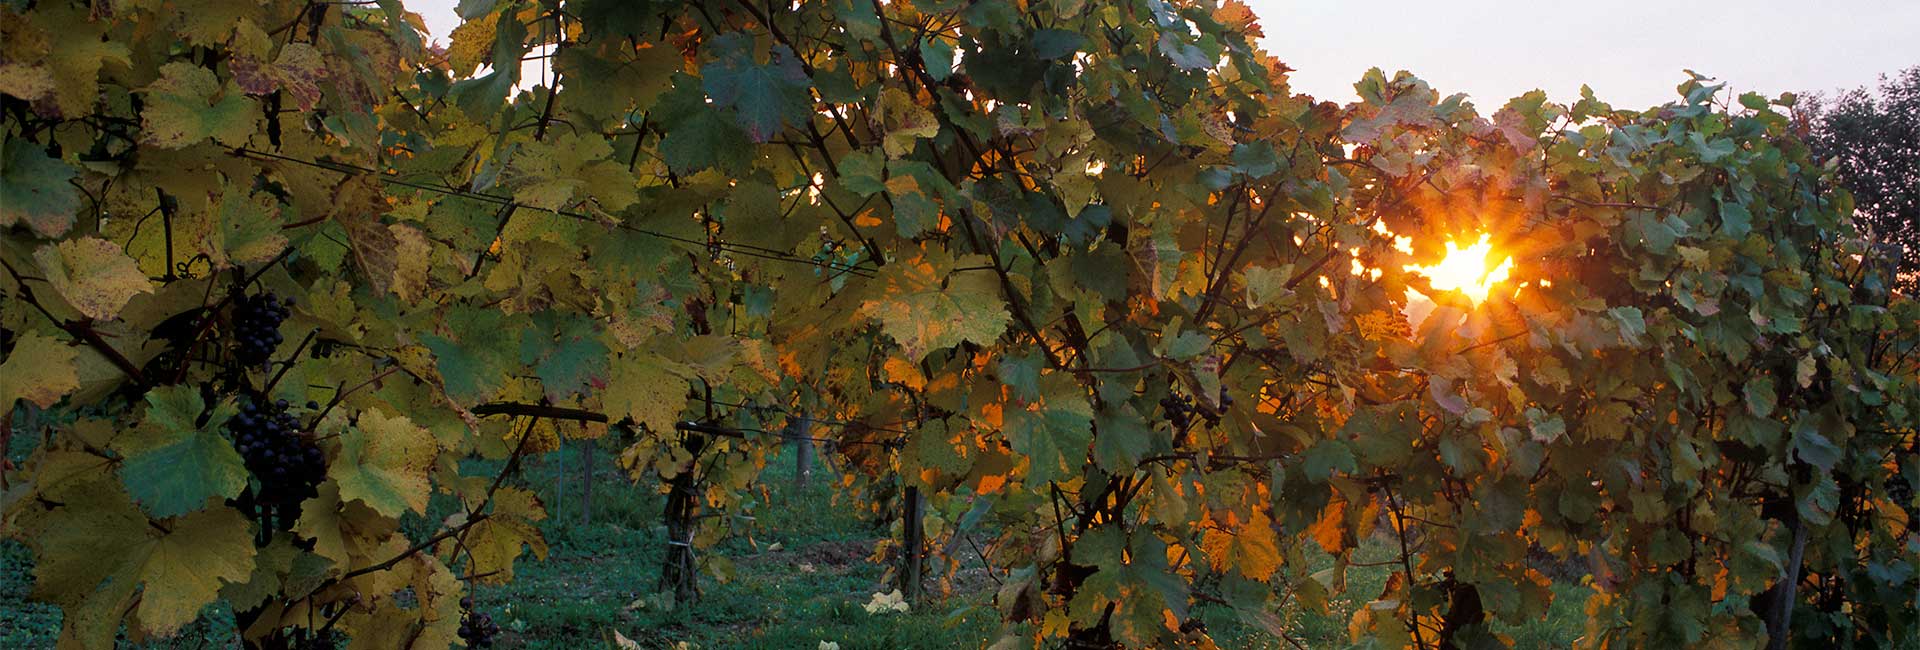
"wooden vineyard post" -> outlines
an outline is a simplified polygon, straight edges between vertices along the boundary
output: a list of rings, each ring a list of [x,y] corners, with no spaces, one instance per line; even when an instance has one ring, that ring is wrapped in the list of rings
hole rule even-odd
[[[900,588],[908,602],[916,602],[921,597],[924,551],[924,532],[922,527],[923,511],[922,498],[918,488],[910,486],[905,489],[903,511],[903,562],[900,574]]]
[[[695,465],[671,478],[663,517],[667,530],[667,551],[663,561],[658,590],[671,590],[677,603],[691,602],[699,598],[697,558],[693,546],[701,500],[701,481]],[[740,431],[708,422],[689,422],[678,422],[674,428],[682,434],[681,443],[693,458],[697,459],[712,437],[744,438]]]
[[[579,459],[582,470],[582,502],[581,520],[583,525],[592,525],[592,510],[594,477],[593,456],[595,444],[592,439],[584,439],[580,441],[579,453]]]
[[[793,417],[789,422],[787,433],[790,442],[795,448],[795,465],[794,486],[799,489],[804,489],[809,482],[813,460],[813,442],[807,435],[811,428],[811,419],[803,414]]]
[[[662,591],[672,590],[676,603],[689,603],[699,598],[697,566],[692,545],[697,502],[696,485],[692,472],[682,472],[669,482],[670,490],[663,513],[667,529],[667,550],[658,587]]]

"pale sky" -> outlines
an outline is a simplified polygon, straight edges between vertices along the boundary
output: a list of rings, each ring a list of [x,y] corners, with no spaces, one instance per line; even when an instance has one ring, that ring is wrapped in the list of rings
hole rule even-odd
[[[1784,91],[1828,91],[1873,84],[1880,75],[1920,64],[1920,0],[1621,0],[1572,4],[1547,0],[1374,0],[1366,3],[1325,0],[1246,0],[1261,18],[1265,48],[1297,70],[1292,76],[1295,89],[1327,100],[1353,101],[1352,85],[1369,67],[1412,71],[1444,94],[1467,92],[1486,113],[1513,96],[1538,88],[1560,103],[1576,100],[1582,82],[1592,86],[1598,97],[1621,108],[1643,108],[1673,99],[1687,68],[1728,83],[1732,89],[1774,95]]]
[[[1775,95],[1783,91],[1830,91],[1874,84],[1878,75],[1920,64],[1920,0],[1618,0],[1575,4],[1545,0],[1245,0],[1261,18],[1265,48],[1294,68],[1293,88],[1329,101],[1354,101],[1352,85],[1370,67],[1411,70],[1445,95],[1465,91],[1488,113],[1513,96],[1538,87],[1563,104],[1577,99],[1581,83],[1591,84],[1599,98],[1622,108],[1640,108],[1669,101],[1688,68],[1726,82],[1734,89]],[[443,41],[458,21],[452,10],[455,0],[407,0],[407,7],[422,14],[434,35]]]

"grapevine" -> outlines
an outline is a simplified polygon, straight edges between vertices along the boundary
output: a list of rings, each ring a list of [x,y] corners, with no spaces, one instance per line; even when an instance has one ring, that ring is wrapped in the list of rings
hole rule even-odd
[[[518,472],[524,458],[613,433],[627,477],[666,496],[658,590],[691,608],[730,567],[722,544],[752,513],[779,422],[795,412],[838,454],[848,500],[903,518],[902,598],[921,597],[922,553],[985,541],[1001,628],[994,647],[1211,648],[1210,610],[1293,642],[1272,611],[1359,603],[1344,627],[1359,646],[1434,649],[1507,645],[1495,624],[1541,618],[1554,597],[1583,600],[1582,648],[1893,647],[1920,629],[1915,511],[1920,303],[1892,290],[1845,193],[1794,131],[1796,97],[1735,92],[1695,74],[1661,107],[1616,107],[1595,96],[1466,101],[1407,73],[1367,72],[1347,106],[1293,92],[1287,65],[1258,48],[1261,23],[1240,1],[710,3],[462,2],[463,27],[434,49],[400,2],[230,3],[215,20],[171,4],[48,1],[0,6],[0,301],[0,403],[56,410],[59,424],[0,469],[0,532],[33,550],[37,598],[61,607],[63,648],[163,640],[224,607],[247,647],[487,647],[501,630],[470,596],[546,555],[545,508]],[[1368,538],[1391,543],[1386,585],[1361,594],[1343,576]],[[1569,594],[1540,573],[1542,560],[1582,567],[1589,579]],[[1498,273],[1443,278],[1464,243]]]

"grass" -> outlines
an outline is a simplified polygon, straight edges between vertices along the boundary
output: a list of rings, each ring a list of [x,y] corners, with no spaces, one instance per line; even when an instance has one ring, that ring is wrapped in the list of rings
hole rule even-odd
[[[791,480],[792,459],[776,460],[764,476],[769,502],[759,504],[748,531],[710,551],[735,563],[735,579],[723,584],[703,577],[703,599],[692,605],[673,606],[653,597],[666,533],[659,520],[664,499],[646,483],[631,484],[613,468],[604,450],[598,456],[591,525],[582,523],[577,447],[531,459],[523,477],[548,506],[550,517],[542,526],[551,554],[544,563],[522,557],[511,583],[477,589],[476,606],[491,613],[503,631],[495,647],[535,650],[583,650],[607,648],[616,631],[646,648],[674,648],[682,641],[700,649],[781,648],[812,650],[822,641],[834,641],[844,650],[902,650],[985,647],[999,634],[998,615],[990,603],[994,585],[984,579],[963,581],[956,594],[932,597],[907,613],[875,616],[861,608],[876,591],[886,591],[884,568],[866,559],[888,531],[835,501],[823,479],[797,490]],[[31,589],[32,557],[20,543],[0,541],[0,648],[52,647],[61,615],[57,607],[25,600]],[[1379,593],[1392,570],[1384,566],[1350,569],[1348,595],[1333,600],[1326,615],[1289,606],[1278,613],[1290,636],[1311,649],[1348,646],[1347,621],[1369,595]],[[1525,648],[1568,648],[1584,622],[1579,586],[1556,585],[1556,600],[1544,621],[1497,628]],[[232,648],[231,614],[216,606],[177,637],[149,645],[156,648]],[[1222,608],[1199,609],[1221,648],[1292,648],[1286,642],[1243,625]],[[427,535],[452,504],[438,497],[424,517],[409,517],[404,528],[415,539]],[[1385,541],[1375,540],[1359,549],[1356,561],[1376,561],[1393,555]],[[1316,554],[1313,569],[1331,566],[1331,558]],[[483,462],[469,471],[489,470]]]

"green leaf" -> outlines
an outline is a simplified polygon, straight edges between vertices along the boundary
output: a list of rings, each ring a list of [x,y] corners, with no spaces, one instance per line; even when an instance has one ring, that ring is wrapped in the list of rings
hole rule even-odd
[[[511,12],[502,12],[493,26],[493,39],[487,61],[492,71],[481,77],[464,79],[455,83],[449,91],[449,98],[470,118],[484,122],[501,109],[504,101],[520,83],[520,59],[526,53],[527,25]],[[455,48],[460,45],[460,34],[455,33]],[[485,39],[485,32],[480,32],[478,38]],[[474,43],[476,50],[481,43]],[[468,24],[479,24],[480,20]]]
[[[1843,450],[1819,431],[1822,418],[1812,413],[1802,412],[1796,418],[1791,428],[1793,439],[1794,451],[1800,459],[1823,470],[1831,470],[1844,454]]]
[[[1252,177],[1263,177],[1278,171],[1280,162],[1271,144],[1266,142],[1236,144],[1231,152],[1236,169]]]
[[[1165,353],[1167,357],[1181,360],[1193,358],[1207,351],[1213,340],[1203,333],[1192,331],[1185,331],[1174,338],[1165,342]]]
[[[229,185],[222,193],[217,210],[216,230],[208,240],[209,256],[222,266],[231,265],[257,265],[271,260],[287,247],[288,241],[282,230],[281,206],[264,193],[251,194],[236,186]]]
[[[1096,418],[1093,454],[1096,463],[1110,473],[1118,475],[1130,475],[1150,448],[1153,432],[1147,425],[1144,418],[1123,404],[1119,410],[1102,410]]]
[[[604,385],[608,364],[608,348],[600,340],[593,322],[583,318],[566,318],[550,324],[544,315],[535,319],[537,327],[526,330],[522,340],[523,362],[533,365],[549,399],[557,401],[576,393],[591,394],[596,386]]]
[[[1777,394],[1772,376],[1761,375],[1748,380],[1743,387],[1744,399],[1750,413],[1757,417],[1768,417],[1776,407]]]
[[[1830,472],[1816,472],[1813,482],[1796,487],[1796,507],[1801,517],[1805,519],[1814,526],[1825,526],[1831,523],[1839,505],[1839,487]]]
[[[1070,56],[1081,49],[1086,43],[1085,37],[1078,32],[1058,29],[1044,29],[1033,32],[1033,56],[1045,60],[1057,59]]]
[[[1305,474],[1311,480],[1324,482],[1333,476],[1336,471],[1351,473],[1358,471],[1356,458],[1347,443],[1339,440],[1324,439],[1317,442],[1302,455],[1302,462]]]
[[[147,98],[142,113],[144,142],[164,148],[181,148],[210,138],[226,146],[236,147],[244,145],[255,132],[260,113],[254,101],[244,95],[239,87],[230,82],[223,86],[210,70],[187,62],[172,62],[161,67],[161,76],[143,90]]]
[[[954,59],[954,46],[942,38],[930,36],[923,39],[921,47],[922,58],[926,65],[929,76],[938,82],[946,80],[953,73]]]
[[[810,83],[799,61],[784,44],[771,47],[771,61],[764,64],[756,62],[753,53],[753,37],[744,32],[732,31],[716,38],[711,46],[717,60],[701,67],[705,90],[716,106],[736,109],[740,125],[754,142],[766,142],[785,126],[806,121],[811,104]]]
[[[900,237],[911,239],[933,230],[939,225],[939,206],[919,190],[912,177],[901,176],[895,178],[887,184],[891,188],[912,188],[899,191],[890,191],[893,208],[893,219],[896,231]]]
[[[1566,424],[1561,416],[1550,414],[1538,408],[1528,408],[1525,413],[1529,423],[1533,439],[1544,444],[1553,444],[1566,434]]]
[[[1641,310],[1636,307],[1616,307],[1608,310],[1608,315],[1612,317],[1619,330],[1622,339],[1628,344],[1634,346],[1640,345],[1646,333],[1646,325]]]
[[[849,152],[840,160],[838,181],[849,191],[863,197],[886,191],[886,162],[880,151],[870,150]]]
[[[1039,382],[1042,358],[1036,349],[1020,355],[1008,354],[1002,356],[997,364],[997,370],[1000,381],[1010,389],[1013,397],[1024,402],[1038,401],[1041,397]]]
[[[1291,295],[1291,291],[1284,286],[1290,275],[1291,267],[1273,268],[1258,266],[1249,266],[1242,273],[1249,307],[1257,308],[1269,306],[1276,300]]]
[[[1745,237],[1751,230],[1752,214],[1745,205],[1735,201],[1725,201],[1720,204],[1720,215],[1722,222],[1722,230],[1728,237],[1737,238]]]
[[[419,339],[434,354],[438,371],[447,394],[458,403],[469,406],[492,396],[502,385],[512,366],[511,352],[518,348],[521,329],[526,325],[518,319],[509,319],[496,310],[464,308],[451,311],[448,319],[458,338],[451,338],[435,334],[424,334]]]
[[[48,156],[41,148],[22,138],[9,136],[0,150],[0,228],[10,228],[16,224],[24,223],[40,236],[50,238],[61,236],[73,225],[76,213],[80,208],[78,192],[70,182],[77,174],[76,170],[62,161]]]
[[[1180,68],[1186,70],[1198,70],[1210,68],[1214,65],[1214,60],[1198,47],[1181,39],[1172,31],[1163,31],[1160,35],[1157,45],[1160,51],[1171,59]]]
[[[719,113],[708,112],[695,116],[667,133],[659,146],[668,168],[676,173],[687,174],[714,167],[728,170],[745,168],[750,163],[751,145],[744,131]]]
[[[197,389],[183,385],[157,388],[147,394],[146,414],[134,433],[115,442],[124,457],[120,473],[125,488],[149,515],[163,519],[201,510],[217,499],[237,497],[248,481],[243,459],[216,428],[237,411],[231,402],[221,402],[202,424],[198,424],[205,406]]]
[[[1085,396],[1071,380],[1052,382],[1047,388],[1045,401],[1037,408],[1011,410],[1007,413],[1005,434],[1016,453],[1027,458],[1030,464],[1028,472],[1024,479],[1028,486],[1039,486],[1064,477],[1082,465],[1091,436],[1092,410]]]

